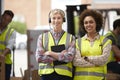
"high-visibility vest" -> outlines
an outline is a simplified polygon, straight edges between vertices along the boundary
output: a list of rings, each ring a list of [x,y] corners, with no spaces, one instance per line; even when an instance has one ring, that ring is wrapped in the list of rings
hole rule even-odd
[[[2,54],[6,47],[8,41],[14,30],[9,28],[5,28],[7,29],[1,34],[0,35],[0,54]],[[8,64],[12,64],[11,55],[11,53],[8,53],[5,57],[5,63]]]
[[[109,62],[116,61],[116,60],[120,61],[120,58],[118,58],[115,56],[113,51],[111,49],[110,56]],[[105,37],[112,36],[114,38],[116,43],[118,42],[117,38],[115,36],[112,32],[113,31],[109,31],[105,36]]]
[[[72,77],[72,63],[70,62],[66,63],[68,64],[56,65],[52,64],[54,63],[49,64],[51,63],[39,63],[39,70],[38,71],[39,75],[50,74],[54,72],[54,70],[57,74],[62,75],[63,75],[67,76]],[[51,51],[51,46],[54,46],[55,44],[54,40],[50,32],[46,32],[48,33],[44,33],[43,36],[43,43],[44,47],[46,50],[47,52],[47,50],[50,51]],[[65,44],[65,48],[67,49],[69,44],[71,41],[73,36],[71,34],[64,32],[57,45],[64,44]]]
[[[88,67],[80,67],[76,66],[75,71],[75,75],[74,73],[75,77],[74,75],[74,80],[105,80],[105,78],[107,71],[107,65],[106,67],[107,62],[106,64],[102,66]],[[108,41],[108,39],[103,37],[102,35],[100,38],[100,39],[95,40],[94,45],[92,47],[88,44],[90,44],[88,40],[87,41],[84,37],[80,39],[82,40],[81,41],[79,45],[79,39],[76,40],[76,48],[79,49],[80,49],[81,55],[84,56],[95,56],[103,54],[102,53],[102,48],[103,48],[109,43],[111,43],[109,39]],[[81,46],[80,48],[78,47]],[[101,45],[103,46],[100,46]]]

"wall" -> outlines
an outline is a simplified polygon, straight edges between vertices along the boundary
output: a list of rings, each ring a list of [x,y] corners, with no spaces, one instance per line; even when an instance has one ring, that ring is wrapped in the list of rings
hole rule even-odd
[[[45,25],[48,24],[48,13],[50,9],[50,4],[51,0],[39,0],[40,2],[39,8],[40,7],[39,9],[38,7],[39,14],[38,15],[40,16],[37,16],[37,7],[36,9],[37,5],[37,0],[19,0],[21,1],[17,0],[4,0],[3,4],[4,2],[4,9],[11,9],[15,14],[16,15],[20,15],[24,16],[26,24],[27,24],[27,28],[29,29],[33,28],[32,29],[36,27],[37,26],[41,25]],[[38,20],[40,21],[37,21]],[[37,23],[38,22],[40,23]]]

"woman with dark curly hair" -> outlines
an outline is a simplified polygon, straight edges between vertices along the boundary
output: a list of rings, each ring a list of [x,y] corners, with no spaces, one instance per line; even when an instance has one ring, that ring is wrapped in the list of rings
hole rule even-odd
[[[100,35],[99,32],[103,25],[103,16],[99,12],[95,10],[91,10],[87,9],[88,10],[85,10],[81,13],[80,18],[80,27],[85,33],[85,34],[82,38],[78,38],[76,41],[76,53],[73,63],[75,67],[75,73],[74,80],[104,80],[106,79],[106,75],[107,71],[106,65],[108,61],[111,49],[111,41],[103,36]]]

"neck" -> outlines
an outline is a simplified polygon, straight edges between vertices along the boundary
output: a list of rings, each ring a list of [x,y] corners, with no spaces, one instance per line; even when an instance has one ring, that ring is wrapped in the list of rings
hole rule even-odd
[[[96,35],[97,37],[98,33],[97,32],[95,33],[88,33],[87,35],[90,41],[93,41]]]
[[[53,31],[58,33],[62,31],[62,29],[53,29],[55,30]]]
[[[94,33],[90,33],[86,34],[89,36],[87,37],[93,38],[99,33],[96,32]]]

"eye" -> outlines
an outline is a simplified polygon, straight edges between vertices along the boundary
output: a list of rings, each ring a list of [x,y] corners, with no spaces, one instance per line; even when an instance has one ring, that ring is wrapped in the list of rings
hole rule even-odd
[[[91,20],[91,21],[88,22],[91,23],[91,24],[95,22]]]
[[[84,24],[88,24],[87,20],[86,22],[85,20]]]
[[[58,19],[61,19],[61,17],[58,17]]]
[[[54,17],[51,19],[55,20],[57,18]]]

